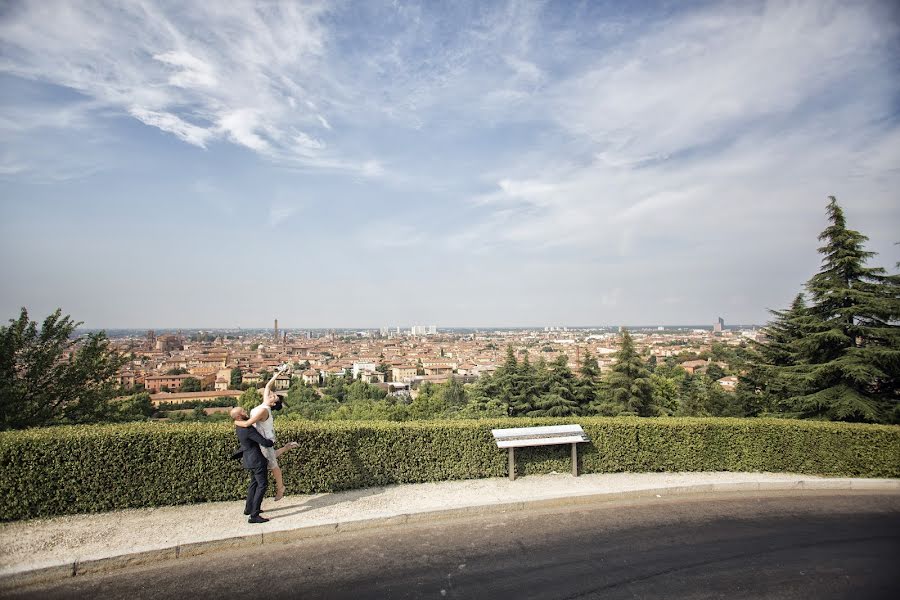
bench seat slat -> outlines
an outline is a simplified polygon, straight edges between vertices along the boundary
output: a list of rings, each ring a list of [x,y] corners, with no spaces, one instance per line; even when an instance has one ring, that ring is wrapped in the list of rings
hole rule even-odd
[[[506,440],[501,439],[496,441],[497,447],[500,448],[542,446],[547,445],[578,443],[582,443],[590,441],[581,435],[563,437],[551,437],[528,439]]]
[[[519,428],[493,429],[492,433],[495,438],[499,440],[505,437],[512,437],[536,435],[557,434],[583,434],[583,428],[579,425],[560,425],[556,426],[527,427]]]

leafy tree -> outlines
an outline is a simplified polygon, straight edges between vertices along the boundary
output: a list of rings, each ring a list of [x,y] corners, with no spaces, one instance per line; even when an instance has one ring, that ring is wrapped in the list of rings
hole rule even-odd
[[[182,380],[180,388],[180,392],[194,392],[201,391],[201,381],[198,379],[193,377],[189,377]]]
[[[441,386],[440,393],[444,404],[449,407],[460,408],[465,405],[468,399],[466,389],[462,382],[452,376],[448,382]]]
[[[238,405],[248,411],[257,406],[262,402],[262,396],[256,387],[250,387],[239,396],[238,401]]]
[[[665,376],[659,373],[653,373],[650,378],[652,389],[653,404],[658,408],[660,413],[667,415],[672,415],[677,412],[679,404],[679,381],[673,378]]]
[[[713,362],[714,363],[709,363],[706,369],[706,375],[709,380],[714,381],[718,380],[727,375],[726,371],[720,366]]]
[[[382,400],[387,394],[386,390],[362,381],[355,381],[346,387],[346,393],[345,400],[350,402],[362,400]]]
[[[687,377],[683,380],[680,393],[680,402],[675,416],[709,416],[707,408],[709,401],[709,397],[708,388],[700,375]]]
[[[623,334],[622,345],[616,355],[617,361],[613,366],[607,381],[610,401],[621,406],[624,413],[642,416],[652,416],[657,412],[652,402],[652,386],[649,372],[640,356],[636,351],[632,338],[626,329]]]
[[[289,388],[285,403],[284,415],[293,415],[297,417],[315,420],[328,418],[331,413],[339,407],[339,403],[331,396],[322,396],[312,387],[299,380]]]
[[[142,392],[126,398],[118,403],[119,414],[117,416],[119,420],[129,421],[146,419],[153,415],[155,411],[150,398],[150,394],[146,392]]]
[[[241,388],[243,373],[239,367],[234,367],[236,368],[231,369],[230,376],[230,380],[229,389],[235,390]]]
[[[424,420],[435,418],[441,416],[447,407],[444,401],[443,395],[439,393],[438,386],[426,381],[419,387],[418,394],[412,401],[409,406],[409,414],[411,418]]]
[[[347,379],[340,376],[328,375],[325,382],[324,389],[325,395],[329,396],[338,402],[343,402],[346,395]]]
[[[112,350],[104,332],[90,334],[79,340],[70,339],[75,330],[81,323],[74,322],[58,309],[44,320],[39,331],[36,322],[29,320],[26,308],[22,308],[18,319],[10,319],[8,326],[0,327],[0,429],[15,429],[59,423],[79,423],[99,421],[108,418],[114,410],[110,402],[115,392],[114,376],[127,360]]]
[[[707,375],[705,383],[707,387],[706,402],[706,411],[710,416],[725,417],[745,417],[741,404],[734,393],[727,391],[714,379]]]
[[[177,375],[188,374],[189,372],[186,368],[177,367],[175,368],[170,369],[164,374],[169,375]]]

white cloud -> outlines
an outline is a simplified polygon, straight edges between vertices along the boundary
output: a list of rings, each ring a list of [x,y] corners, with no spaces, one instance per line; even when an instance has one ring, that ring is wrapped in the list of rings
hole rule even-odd
[[[536,249],[562,245],[584,246],[602,254],[635,257],[648,252],[659,253],[661,264],[677,264],[681,251],[665,251],[670,239],[689,240],[690,252],[732,253],[727,247],[735,238],[716,233],[726,227],[751,243],[762,226],[784,233],[772,246],[796,243],[794,214],[818,214],[826,195],[843,190],[864,206],[885,208],[886,196],[878,177],[897,183],[898,129],[893,100],[900,91],[891,52],[898,39],[897,29],[880,23],[878,12],[865,6],[804,2],[790,4],[770,3],[761,11],[747,4],[691,11],[658,27],[653,25],[590,58],[569,76],[545,83],[520,110],[520,119],[551,119],[565,133],[560,142],[521,153],[504,168],[493,168],[494,191],[470,197],[486,213],[472,228],[474,238],[504,241]],[[468,237],[459,231],[449,236],[456,241]],[[776,213],[785,216],[779,223],[770,222]]]
[[[3,54],[0,71],[22,78],[46,82],[75,90],[112,111],[118,110],[200,148],[222,138],[280,163],[324,169],[359,170],[367,158],[344,157],[337,146],[310,137],[302,130],[313,127],[334,135],[326,114],[331,106],[340,102],[341,86],[333,81],[325,54],[328,34],[321,21],[326,9],[318,1],[278,4],[246,2],[173,5],[135,2],[120,4],[55,2],[26,3],[9,11],[0,24]]]
[[[174,114],[149,110],[135,106],[127,110],[131,115],[144,123],[175,135],[184,141],[203,148],[212,135],[211,131],[184,121]]]
[[[161,62],[180,68],[178,72],[172,74],[168,80],[172,86],[185,88],[204,87],[212,87],[217,84],[217,80],[210,65],[185,51],[170,51],[165,53],[154,55],[153,58]]]

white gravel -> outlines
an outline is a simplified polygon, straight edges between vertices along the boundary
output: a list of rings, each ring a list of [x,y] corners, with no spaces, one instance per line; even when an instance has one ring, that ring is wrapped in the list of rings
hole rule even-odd
[[[264,502],[265,515],[273,520],[267,524],[249,525],[242,513],[244,501],[237,501],[145,509],[132,509],[100,514],[78,515],[0,524],[0,575],[62,564],[167,548],[183,544],[319,525],[450,509],[525,501],[683,486],[753,482],[793,482],[825,479],[811,476],[788,474],[711,472],[707,473],[652,473],[588,474],[576,478],[568,474],[530,475],[511,481],[505,478],[440,482],[382,487],[328,494],[287,496],[277,504],[269,497]]]

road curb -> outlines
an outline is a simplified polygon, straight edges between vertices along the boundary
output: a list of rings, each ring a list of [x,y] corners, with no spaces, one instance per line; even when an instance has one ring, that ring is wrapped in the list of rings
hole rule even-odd
[[[522,511],[528,509],[546,509],[652,497],[688,496],[709,493],[734,493],[788,491],[875,491],[900,493],[900,479],[867,480],[863,479],[801,479],[790,481],[717,483],[649,488],[605,493],[594,493],[453,508],[315,525],[287,530],[283,530],[181,544],[166,548],[125,554],[86,561],[74,561],[0,576],[0,590],[67,579],[75,576],[113,571],[128,567],[185,558],[237,548],[283,543],[345,532],[431,521],[446,521],[466,517]]]

